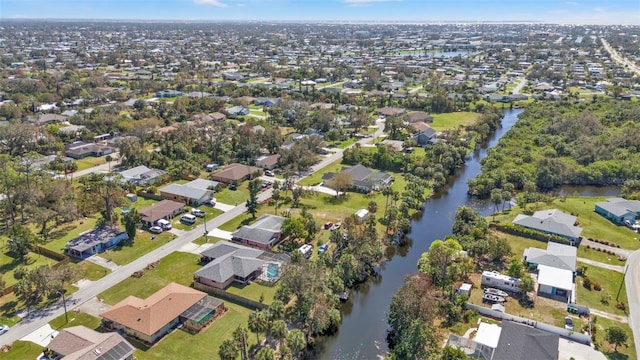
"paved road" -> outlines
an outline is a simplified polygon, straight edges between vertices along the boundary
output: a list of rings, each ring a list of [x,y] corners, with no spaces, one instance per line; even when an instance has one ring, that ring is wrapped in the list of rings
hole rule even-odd
[[[161,259],[166,256],[202,236],[204,232],[204,225],[199,225],[194,229],[175,239],[170,241],[153,251],[142,256],[129,264],[120,267],[104,277],[79,290],[67,298],[67,310],[71,311],[106,290],[127,278],[134,272],[145,268],[148,264]],[[56,317],[61,315],[65,312],[59,301],[50,308],[41,311],[35,312],[11,328],[9,332],[0,337],[0,346],[11,343],[31,333],[52,320]],[[207,222],[207,229],[214,229],[247,211],[244,202],[230,210]],[[262,201],[270,197],[273,189],[269,189],[259,194],[258,200]]]
[[[184,246],[202,236],[204,232],[204,225],[199,225],[195,229],[188,231],[151,252],[144,255],[130,263],[117,268],[109,274],[79,290],[67,298],[67,310],[71,311],[86,302],[92,299],[102,292],[131,276],[131,274],[144,268],[150,263],[159,260],[173,252],[178,251]],[[55,318],[63,314],[62,300],[48,308],[33,313],[11,328],[9,332],[0,337],[0,346],[9,344],[35,331]],[[246,212],[246,203],[242,203],[226,212],[207,222],[207,229],[212,230]],[[310,175],[342,157],[343,149],[340,150],[324,159],[319,163],[313,166],[306,176]],[[361,145],[369,142],[383,134],[384,128],[384,120],[377,119],[378,130],[369,138],[365,138],[358,141]],[[258,197],[259,203],[271,197],[273,189],[269,189],[260,193]],[[98,167],[86,170],[94,170]]]
[[[640,358],[640,250],[637,250],[628,257],[627,264],[628,270],[625,278],[625,282],[629,309],[629,325],[633,333],[634,342],[636,345],[637,358]]]
[[[604,250],[607,252],[612,252],[618,256],[625,258],[627,258],[631,255],[633,251],[625,249],[619,248],[614,247],[602,244],[586,239],[582,239],[579,246],[588,246],[593,249],[599,249]]]
[[[621,56],[617,51],[613,49],[610,45],[604,38],[600,38],[601,41],[605,49],[611,56],[614,61],[625,67],[628,67],[631,71],[637,73],[635,74],[640,75],[640,67],[633,62]]]
[[[519,77],[519,82],[513,90],[512,93],[515,94],[519,94],[521,90],[524,86],[526,84],[527,80],[525,77],[521,77],[520,79]]]

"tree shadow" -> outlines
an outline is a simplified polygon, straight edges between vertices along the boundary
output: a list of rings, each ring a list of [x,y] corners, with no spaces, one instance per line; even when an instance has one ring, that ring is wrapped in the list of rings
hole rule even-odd
[[[24,261],[19,258],[15,253],[11,252],[4,252],[5,256],[15,259],[12,262],[0,265],[0,274],[6,274],[14,270],[20,266],[27,266],[32,264],[37,261],[27,254]]]
[[[77,228],[78,224],[68,223],[60,226],[50,231],[48,237],[50,242],[51,241],[66,236],[69,232],[76,228]]]
[[[620,353],[618,352],[611,351],[607,352],[604,352],[604,355],[608,358],[606,359],[615,360],[628,360],[629,358],[629,356],[625,354]]]
[[[348,201],[349,197],[345,195],[342,195],[342,196],[335,197],[337,196],[324,197],[323,196],[322,201],[327,204],[334,205],[341,205]]]

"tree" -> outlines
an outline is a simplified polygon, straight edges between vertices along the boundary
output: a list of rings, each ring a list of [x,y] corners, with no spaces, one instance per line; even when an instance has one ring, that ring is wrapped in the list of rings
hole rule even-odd
[[[281,198],[280,189],[274,187],[271,198],[274,202],[274,214],[278,215],[277,214],[278,209],[279,201]],[[273,183],[275,184],[279,183],[277,182]]]
[[[241,359],[246,360],[248,359],[247,338],[247,330],[239,325],[233,332],[233,339],[237,347],[240,351]]]
[[[279,343],[286,338],[286,336],[288,333],[287,325],[285,321],[283,320],[277,320],[273,323],[271,333],[273,336],[278,342]]]
[[[428,252],[423,253],[418,263],[418,267],[421,272],[430,275],[432,283],[444,289],[455,280],[458,274],[459,270],[456,265],[456,261],[462,256],[462,248],[457,240],[451,238],[444,241],[440,240],[436,240],[431,244]]]
[[[495,222],[495,218],[496,214],[499,210],[499,205],[503,202],[502,195],[502,190],[496,188],[491,191],[490,199],[493,204],[494,204],[493,221]]]
[[[274,360],[275,358],[275,354],[274,350],[268,347],[264,347],[259,350],[256,354],[255,359],[258,360]]]
[[[220,356],[221,360],[236,360],[240,352],[235,341],[232,339],[227,339],[222,342],[218,351],[218,355]]]
[[[287,346],[290,348],[294,355],[294,358],[299,359],[303,351],[306,347],[306,342],[304,334],[300,329],[293,329],[287,334],[286,339]]]
[[[246,203],[247,211],[253,216],[251,217],[255,219],[259,204],[257,199],[258,191],[259,193],[261,183],[259,179],[254,179],[249,182],[248,187],[250,196]]]
[[[450,346],[446,346],[443,350],[441,355],[440,360],[464,360],[468,359],[468,358],[464,351],[460,348],[458,348]]]
[[[294,241],[297,239],[302,237],[305,232],[304,224],[306,224],[302,218],[296,218],[290,217],[285,219],[282,226],[282,232],[284,237],[289,236],[290,240]]]
[[[326,185],[336,191],[336,197],[340,196],[340,192],[345,192],[351,185],[353,177],[351,173],[347,172],[341,172],[334,175],[331,179],[327,180]]]
[[[118,206],[122,205],[124,201],[124,196],[126,193],[120,186],[122,177],[118,174],[109,173],[103,174],[93,173],[78,180],[83,184],[83,194],[87,202],[99,208],[102,207],[101,212],[105,223],[110,225],[114,223],[113,209]],[[97,205],[101,202],[102,206]]]
[[[131,209],[128,213],[124,215],[123,220],[128,237],[129,241],[133,242],[135,238],[137,231],[139,225],[143,217],[138,213],[136,209]]]
[[[535,283],[533,279],[530,274],[525,272],[520,279],[519,286],[519,287],[523,292],[527,293],[533,291],[535,286]]]
[[[263,311],[255,311],[250,314],[248,321],[248,326],[249,330],[255,333],[256,335],[258,346],[260,343],[260,333],[265,332],[267,328],[267,319]]]
[[[26,256],[34,247],[37,243],[37,236],[31,232],[29,228],[23,225],[19,224],[14,224],[10,229],[8,235],[9,239],[7,243],[8,250],[16,254],[21,261],[26,260]]]
[[[625,346],[628,339],[627,333],[621,328],[617,326],[612,326],[606,330],[605,340],[609,343],[614,345],[614,351],[617,352],[617,347],[621,345]]]

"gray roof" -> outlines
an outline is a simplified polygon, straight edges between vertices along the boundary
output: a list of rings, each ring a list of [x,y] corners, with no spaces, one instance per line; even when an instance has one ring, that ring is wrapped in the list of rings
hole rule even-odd
[[[571,215],[565,214],[556,209],[538,211],[531,216],[524,215],[520,214],[513,220],[513,224],[548,233],[556,234],[565,237],[575,239],[579,238],[582,231],[582,228],[574,226],[577,218]]]
[[[347,168],[342,169],[341,173],[350,173],[352,177],[352,185],[356,186],[372,188],[375,183],[382,182],[392,176],[388,174],[381,172],[374,172],[362,165],[359,164],[354,166]],[[322,180],[329,180],[335,176],[335,173],[330,172],[323,175]]]
[[[184,185],[184,186],[188,186],[193,188],[207,190],[212,189],[216,187],[220,184],[219,182],[205,179],[203,179],[199,178],[185,184]]]
[[[524,254],[527,262],[534,263],[540,265],[545,265],[551,267],[567,270],[574,272],[576,270],[577,252],[577,248],[573,246],[552,242],[548,242],[546,250],[535,248],[529,248],[525,249]]]
[[[238,238],[245,239],[265,244],[269,244],[277,233],[281,232],[282,224],[284,222],[285,218],[278,216],[266,214],[258,218],[256,222],[250,225],[245,225],[243,226],[232,234],[232,238]]]
[[[558,349],[559,343],[559,336],[553,333],[547,332],[525,325],[509,321],[503,321],[499,341],[491,360],[557,360],[559,357]]]
[[[116,237],[126,233],[126,232],[116,228],[112,227],[100,227],[89,231],[82,234],[76,238],[71,240],[67,244],[67,248],[72,249],[79,252],[82,252],[95,246],[102,243],[107,243]]]
[[[220,241],[213,246],[202,253],[203,256],[215,259],[194,273],[196,276],[206,278],[218,282],[224,282],[234,276],[245,278],[255,271],[260,269],[266,261],[258,258],[265,252],[247,247],[230,243],[225,241]]]
[[[609,198],[604,202],[596,203],[595,206],[599,207],[616,216],[622,216],[631,213],[640,214],[640,200],[628,200],[621,198]]]
[[[179,184],[171,184],[159,190],[165,193],[172,194],[185,197],[190,199],[194,199],[198,200],[212,194],[212,190],[201,189]]]
[[[140,175],[150,170],[149,168],[143,165],[141,165],[136,167],[129,169],[121,171],[120,173],[125,179],[138,178],[140,177]]]

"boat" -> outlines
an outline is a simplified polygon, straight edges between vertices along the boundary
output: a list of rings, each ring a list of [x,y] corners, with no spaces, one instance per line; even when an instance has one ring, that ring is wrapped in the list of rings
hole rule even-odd
[[[502,303],[506,301],[506,300],[504,297],[488,293],[484,293],[482,298],[483,302],[494,303]]]
[[[349,290],[347,289],[345,289],[345,291],[339,294],[339,298],[341,302],[346,302],[348,300],[349,296]]]
[[[507,292],[494,288],[485,288],[484,291],[485,294],[490,294],[495,295],[506,298],[510,296],[509,295]]]

